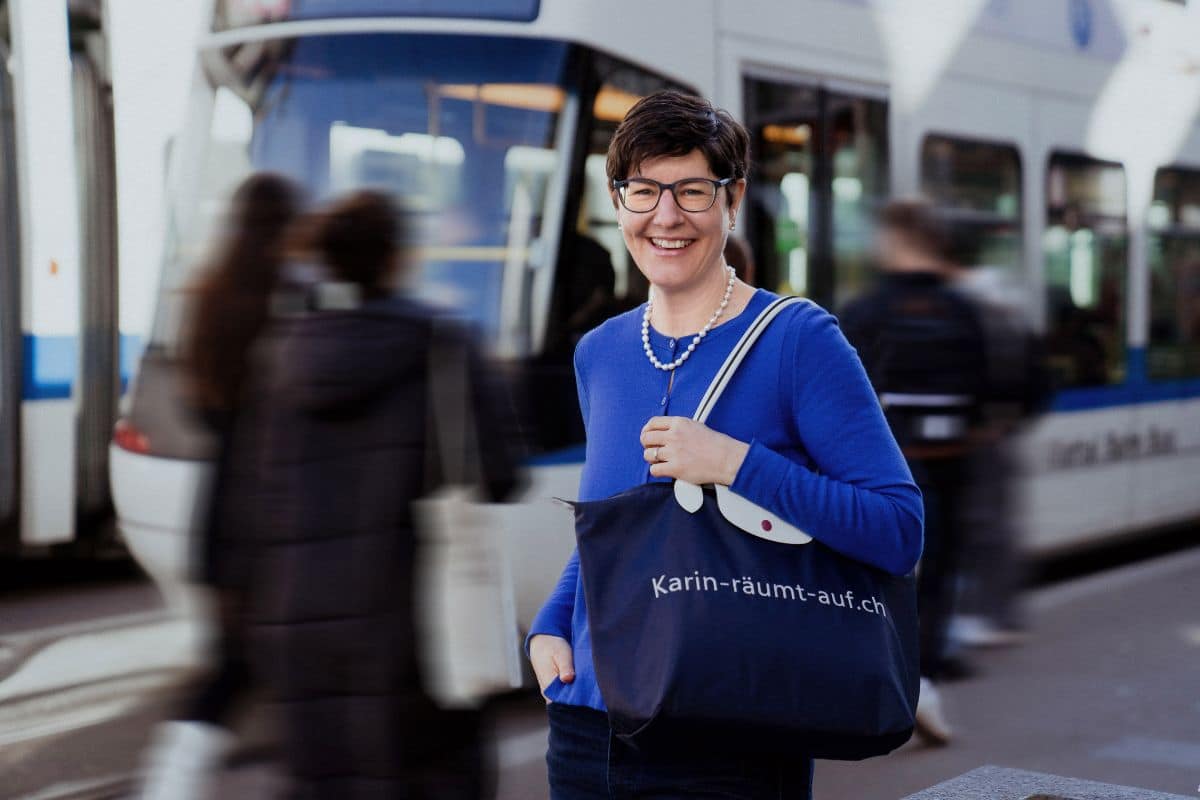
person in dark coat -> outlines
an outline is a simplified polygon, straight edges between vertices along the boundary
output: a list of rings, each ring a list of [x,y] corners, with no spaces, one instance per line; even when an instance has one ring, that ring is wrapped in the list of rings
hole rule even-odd
[[[311,247],[339,284],[318,288],[326,308],[277,323],[264,350],[258,405],[244,432],[255,455],[252,474],[241,476],[256,537],[248,614],[253,664],[281,711],[284,760],[301,798],[476,798],[487,784],[478,714],[439,710],[427,694],[418,647],[415,587],[418,547],[413,504],[440,481],[429,465],[431,418],[429,379],[432,353],[467,352],[470,405],[477,432],[480,483],[490,499],[501,499],[515,489],[516,479],[499,395],[464,332],[448,328],[431,310],[390,290],[402,265],[402,218],[385,194],[361,191],[338,202],[317,221]]]
[[[302,192],[291,180],[273,173],[257,173],[246,179],[234,193],[224,238],[192,291],[192,304],[183,339],[182,360],[185,398],[193,414],[215,442],[214,467],[210,483],[198,502],[198,535],[191,548],[194,577],[215,590],[217,634],[211,652],[212,665],[189,692],[176,718],[158,727],[148,754],[148,773],[141,789],[141,800],[188,800],[205,796],[205,788],[232,742],[229,726],[235,709],[247,694],[251,683],[239,613],[242,598],[244,562],[235,519],[226,513],[231,470],[237,456],[232,445],[233,430],[243,407],[252,348],[267,324],[271,300],[280,285],[289,230],[302,208]]]
[[[945,744],[952,733],[942,712],[935,682],[945,676],[947,630],[952,613],[963,535],[960,528],[974,428],[978,424],[980,406],[987,392],[987,361],[983,329],[975,305],[951,286],[947,277],[952,245],[947,231],[923,202],[896,200],[883,209],[879,220],[878,245],[881,273],[875,287],[849,304],[839,316],[846,338],[857,349],[892,430],[922,492],[925,514],[924,548],[918,574],[918,607],[920,622],[921,697],[917,712],[917,733],[932,743]]]

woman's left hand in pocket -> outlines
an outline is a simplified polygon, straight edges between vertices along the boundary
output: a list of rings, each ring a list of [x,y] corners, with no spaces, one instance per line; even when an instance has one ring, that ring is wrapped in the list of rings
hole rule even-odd
[[[699,485],[710,484],[732,484],[749,449],[749,445],[686,417],[658,416],[650,419],[642,429],[640,437],[644,459],[651,464],[650,471],[653,476],[679,479]]]

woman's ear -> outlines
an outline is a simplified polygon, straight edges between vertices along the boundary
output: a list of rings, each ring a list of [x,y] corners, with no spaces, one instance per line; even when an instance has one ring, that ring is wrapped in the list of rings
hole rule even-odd
[[[729,207],[728,212],[731,220],[735,218],[739,210],[745,195],[747,184],[746,179],[742,178],[728,185],[729,195]]]

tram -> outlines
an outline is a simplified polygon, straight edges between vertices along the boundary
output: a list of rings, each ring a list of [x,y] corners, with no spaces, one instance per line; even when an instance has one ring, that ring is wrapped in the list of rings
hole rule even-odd
[[[0,3],[0,474],[0,553],[7,555],[92,554],[104,550],[112,531],[108,465],[109,442],[122,384],[133,363],[133,354],[118,327],[113,122],[108,48],[103,11],[99,0],[6,0]]]
[[[624,250],[604,176],[605,150],[618,122],[638,98],[663,87],[697,91],[738,115],[752,133],[753,172],[738,226],[753,247],[759,285],[837,308],[870,280],[871,215],[889,196],[924,194],[955,227],[977,240],[979,265],[1009,278],[1046,341],[1059,386],[1050,410],[1024,437],[1021,515],[1027,551],[1036,556],[1071,551],[1198,516],[1200,508],[1200,137],[1196,119],[1200,98],[1200,14],[1169,0],[604,0],[338,0],[216,0],[198,50],[188,120],[177,148],[169,205],[170,227],[154,324],[111,456],[116,505],[125,541],[160,582],[178,581],[207,445],[178,408],[177,342],[192,271],[201,261],[231,187],[254,169],[276,170],[302,181],[318,201],[360,186],[387,187],[412,207],[422,243],[413,287],[430,301],[452,303],[478,325],[531,406],[531,482],[522,502],[489,510],[509,553],[519,621],[527,626],[574,544],[569,525],[548,498],[574,496],[584,449],[571,364],[572,346],[605,308],[630,308],[645,299],[646,286]]]

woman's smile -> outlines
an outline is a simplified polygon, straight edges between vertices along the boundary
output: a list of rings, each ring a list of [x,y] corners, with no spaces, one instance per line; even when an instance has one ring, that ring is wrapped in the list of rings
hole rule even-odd
[[[696,239],[666,238],[668,237],[649,237],[651,243],[659,255],[671,256],[679,253],[691,245]]]

